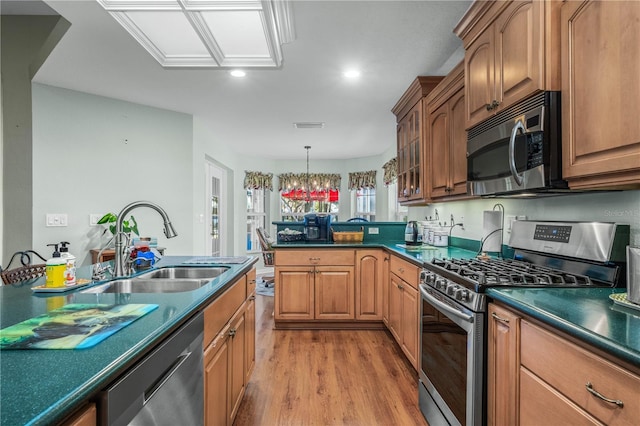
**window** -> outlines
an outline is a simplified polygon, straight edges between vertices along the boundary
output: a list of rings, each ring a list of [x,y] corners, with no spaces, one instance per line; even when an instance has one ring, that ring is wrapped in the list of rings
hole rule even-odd
[[[390,221],[395,221],[406,222],[407,218],[408,211],[408,207],[399,204],[398,199],[398,194],[397,181],[388,185],[388,204],[389,208],[388,217]]]
[[[352,215],[352,217],[357,217],[365,219],[369,221],[375,221],[376,205],[376,194],[374,188],[361,188],[353,192],[356,201],[352,204],[355,206],[355,211]]]
[[[291,190],[281,191],[281,195],[280,200],[282,221],[303,221],[304,215],[310,212],[325,213],[329,213],[336,218],[339,210],[339,190],[327,190],[311,191],[308,201],[306,191],[300,189],[296,190]]]
[[[261,227],[267,229],[266,225],[267,221],[266,213],[267,209],[266,206],[267,202],[265,190],[261,189],[246,189],[247,199],[247,252],[257,252],[261,251],[260,243],[258,238],[257,229]]]

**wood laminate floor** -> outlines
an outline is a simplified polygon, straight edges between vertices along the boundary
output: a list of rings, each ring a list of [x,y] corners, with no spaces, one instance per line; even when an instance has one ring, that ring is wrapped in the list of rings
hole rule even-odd
[[[233,426],[264,425],[350,425],[355,426],[390,425],[427,425],[418,407],[417,392],[417,373],[410,365],[389,333],[385,330],[273,330],[273,298],[258,295],[256,299],[256,366]]]

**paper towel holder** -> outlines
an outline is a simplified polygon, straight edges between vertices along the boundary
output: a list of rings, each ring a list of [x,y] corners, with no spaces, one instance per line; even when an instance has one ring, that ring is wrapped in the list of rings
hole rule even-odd
[[[505,210],[503,204],[497,203],[493,206],[492,211],[498,211],[502,214],[500,218],[501,222],[500,226],[496,229],[493,230],[486,235],[481,241],[480,250],[479,248],[478,254],[483,253],[484,245],[489,238],[495,233],[499,232],[499,257],[502,258],[503,256],[503,234],[504,224]]]

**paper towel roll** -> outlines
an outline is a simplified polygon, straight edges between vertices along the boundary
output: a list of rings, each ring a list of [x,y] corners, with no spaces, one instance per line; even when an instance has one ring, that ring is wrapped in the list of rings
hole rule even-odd
[[[493,211],[484,211],[483,216],[483,242],[482,251],[487,252],[500,252],[502,247],[502,230],[499,229],[502,227],[502,212],[498,210]]]

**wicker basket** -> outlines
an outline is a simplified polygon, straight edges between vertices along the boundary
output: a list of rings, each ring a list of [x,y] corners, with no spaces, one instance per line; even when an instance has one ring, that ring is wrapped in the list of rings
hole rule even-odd
[[[334,242],[339,243],[350,243],[363,242],[364,236],[364,227],[361,227],[360,231],[352,232],[341,232],[333,231],[333,238]]]

